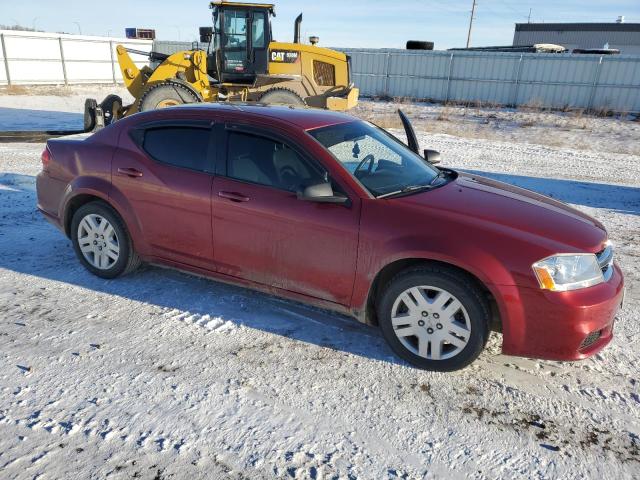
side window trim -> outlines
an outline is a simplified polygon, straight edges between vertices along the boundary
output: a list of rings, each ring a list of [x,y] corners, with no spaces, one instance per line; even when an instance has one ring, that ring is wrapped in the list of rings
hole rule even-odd
[[[135,126],[129,130],[128,134],[132,141],[142,150],[144,139],[144,135],[145,131],[153,128],[174,127],[183,127],[210,128],[214,125],[214,121],[196,120],[192,119],[176,120],[158,120],[146,122]]]

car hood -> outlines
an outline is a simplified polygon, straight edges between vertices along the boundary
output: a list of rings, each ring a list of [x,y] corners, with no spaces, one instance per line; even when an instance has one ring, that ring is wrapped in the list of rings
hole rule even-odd
[[[607,234],[603,225],[595,219],[561,202],[528,190],[479,176],[458,172],[456,178],[444,186],[430,191],[398,198],[397,199],[417,207],[432,209],[469,219],[469,223],[476,223],[490,224],[505,231],[525,232],[540,238],[546,239],[577,251],[598,252],[606,240]]]

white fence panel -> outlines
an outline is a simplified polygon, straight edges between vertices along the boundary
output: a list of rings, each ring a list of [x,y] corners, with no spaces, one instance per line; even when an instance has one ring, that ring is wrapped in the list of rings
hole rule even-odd
[[[153,41],[36,32],[0,31],[3,49],[1,59],[2,67],[0,77],[0,84],[63,84],[86,83],[107,83],[122,82],[122,77],[117,62],[116,48],[119,43],[126,47],[144,51],[151,51]],[[140,67],[148,64],[148,57],[141,55],[132,54],[133,61]]]

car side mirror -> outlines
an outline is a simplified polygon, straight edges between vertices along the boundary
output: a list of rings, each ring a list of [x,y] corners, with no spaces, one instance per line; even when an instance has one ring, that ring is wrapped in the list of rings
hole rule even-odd
[[[440,153],[437,151],[429,149],[425,149],[424,152],[424,157],[427,162],[433,165],[438,164],[439,164],[441,160],[440,157]]]
[[[299,200],[321,203],[328,203],[348,205],[349,203],[349,198],[342,195],[335,195],[330,182],[326,182],[306,187],[307,188],[297,194]]]
[[[213,28],[211,27],[200,27],[199,29],[200,41],[202,43],[209,43],[211,40],[213,33]]]

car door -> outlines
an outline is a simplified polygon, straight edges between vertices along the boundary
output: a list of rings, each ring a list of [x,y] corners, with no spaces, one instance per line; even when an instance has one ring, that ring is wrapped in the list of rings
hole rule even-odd
[[[235,126],[226,128],[225,161],[221,173],[214,178],[212,200],[213,224],[216,266],[221,273],[344,305],[349,305],[352,292],[356,262],[360,205],[358,198],[348,206],[299,200],[295,192],[304,182],[312,184],[323,181],[326,174],[320,165],[303,155],[300,149],[289,144],[269,132]]]
[[[213,269],[213,253],[211,211],[211,193],[215,156],[214,132],[209,121],[189,120],[156,121],[136,128],[121,138],[120,147],[112,162],[112,181],[114,188],[119,190],[132,206],[146,243],[155,257],[204,268]]]

